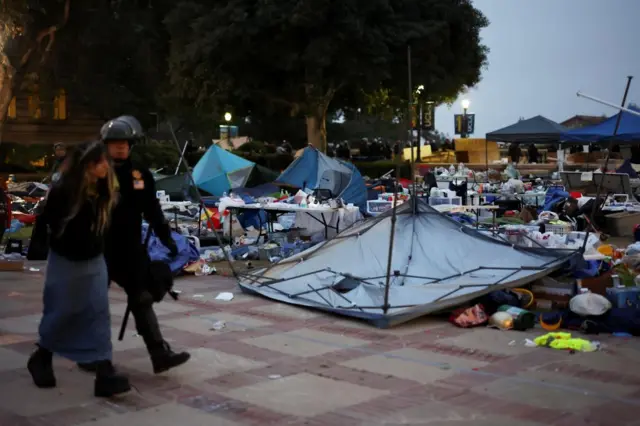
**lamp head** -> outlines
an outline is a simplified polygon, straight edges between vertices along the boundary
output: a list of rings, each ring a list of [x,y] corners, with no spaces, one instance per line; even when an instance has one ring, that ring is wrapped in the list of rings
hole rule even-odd
[[[465,99],[461,101],[462,107],[465,111],[466,110],[468,109],[470,105],[470,101],[467,99]]]
[[[232,118],[232,117],[231,113],[228,112],[224,114],[224,118],[226,122],[230,122]]]

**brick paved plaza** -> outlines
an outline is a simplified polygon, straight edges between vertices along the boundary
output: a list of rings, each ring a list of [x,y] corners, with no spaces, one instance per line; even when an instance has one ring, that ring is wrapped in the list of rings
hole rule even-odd
[[[125,296],[119,289],[111,289],[116,364],[129,374],[137,390],[115,400],[94,399],[92,377],[79,371],[71,362],[59,358],[55,362],[59,388],[41,391],[33,386],[25,366],[28,354],[32,351],[41,309],[42,264],[37,264],[38,272],[0,272],[0,426],[130,425],[135,426],[350,425],[410,425],[449,426],[472,424],[477,426],[592,425],[640,425],[640,371],[637,367],[640,347],[636,340],[599,336],[606,349],[598,353],[574,354],[524,346],[523,340],[542,333],[503,332],[484,328],[460,330],[439,319],[423,319],[389,330],[381,330],[353,321],[240,294],[232,279],[218,276],[179,279],[176,286],[183,291],[181,302],[163,302],[157,309],[167,339],[175,348],[189,348],[193,356],[192,362],[179,369],[154,377],[142,342],[131,325],[123,342],[115,341],[125,306]],[[220,291],[234,291],[235,297],[230,303],[213,300]],[[218,330],[217,322],[224,321],[225,327]]]

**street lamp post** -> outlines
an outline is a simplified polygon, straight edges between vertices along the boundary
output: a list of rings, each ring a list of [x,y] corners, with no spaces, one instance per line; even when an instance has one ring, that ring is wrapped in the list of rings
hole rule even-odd
[[[228,112],[227,111],[224,115],[224,119],[227,124],[227,141],[229,145],[230,147],[231,145],[231,136],[230,131],[231,133],[230,123],[232,119],[232,114]]]
[[[468,128],[467,117],[467,111],[470,105],[470,101],[467,99],[465,99],[461,102],[463,110],[462,130],[461,134],[461,138],[466,138],[468,137],[467,132]]]

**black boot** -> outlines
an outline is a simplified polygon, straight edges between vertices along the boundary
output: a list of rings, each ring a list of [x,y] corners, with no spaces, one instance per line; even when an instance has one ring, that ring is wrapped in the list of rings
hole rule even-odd
[[[181,365],[187,362],[190,358],[190,354],[186,352],[181,352],[179,353],[173,352],[168,343],[163,341],[157,348],[150,347],[149,351],[153,367],[154,373],[157,374],[164,372],[170,369]]]
[[[77,365],[82,371],[92,373],[96,373],[98,364],[97,362],[93,362],[89,363],[77,363]]]
[[[96,374],[94,392],[94,396],[108,398],[120,394],[125,393],[131,390],[131,386],[127,377],[122,375],[117,374],[111,361],[101,361],[96,364]]]
[[[40,388],[52,388],[56,386],[56,380],[53,369],[52,362],[53,353],[48,350],[41,347],[38,348],[30,357],[28,361],[27,367],[31,375],[35,385]]]

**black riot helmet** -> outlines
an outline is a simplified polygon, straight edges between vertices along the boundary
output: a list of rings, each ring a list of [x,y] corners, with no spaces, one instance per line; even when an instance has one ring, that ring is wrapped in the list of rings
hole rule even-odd
[[[141,124],[134,116],[120,116],[105,123],[101,128],[100,135],[103,142],[107,143],[110,141],[127,141],[131,144],[141,140],[144,138],[144,132]]]

